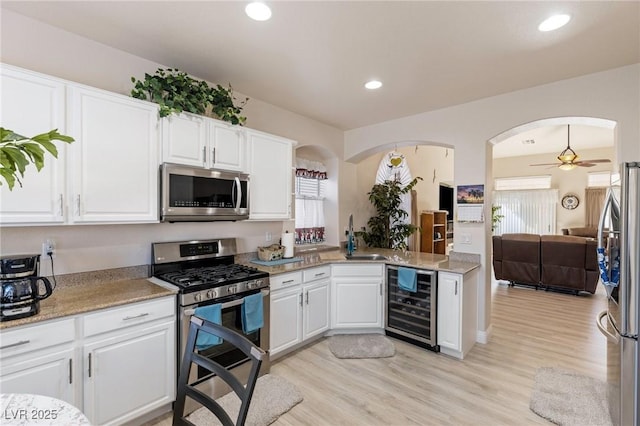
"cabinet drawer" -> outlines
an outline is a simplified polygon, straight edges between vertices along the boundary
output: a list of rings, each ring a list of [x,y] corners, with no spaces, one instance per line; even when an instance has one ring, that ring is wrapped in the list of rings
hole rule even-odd
[[[153,321],[162,318],[175,316],[175,301],[174,297],[126,305],[122,307],[103,310],[95,313],[86,315],[84,319],[84,336],[86,337],[110,331],[124,328]]]
[[[302,283],[302,271],[296,272],[281,274],[270,277],[270,286],[271,290],[276,290],[282,288],[298,285]]]
[[[330,266],[322,266],[324,267],[319,267],[307,269],[303,271],[303,280],[305,283],[325,278],[329,278],[331,275],[331,271]]]
[[[75,337],[75,318],[69,318],[64,320],[54,321],[7,330],[0,333],[0,357],[16,355],[65,343],[74,341]]]
[[[384,264],[348,264],[346,265],[340,264],[336,265],[332,265],[332,272],[333,276],[358,277],[369,276],[373,276],[382,277]]]

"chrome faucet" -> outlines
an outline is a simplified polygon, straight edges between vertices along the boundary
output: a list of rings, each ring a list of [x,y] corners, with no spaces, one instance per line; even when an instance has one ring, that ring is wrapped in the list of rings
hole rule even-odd
[[[353,255],[354,249],[354,242],[353,221],[353,215],[351,214],[349,218],[348,234],[347,249],[347,255],[349,256]]]

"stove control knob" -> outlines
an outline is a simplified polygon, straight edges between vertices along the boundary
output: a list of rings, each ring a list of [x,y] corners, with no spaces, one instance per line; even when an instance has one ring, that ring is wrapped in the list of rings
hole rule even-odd
[[[213,299],[216,295],[214,290],[208,290],[206,293],[206,297],[209,299]]]
[[[262,279],[257,279],[259,280],[255,280],[255,287],[262,287],[264,282],[264,280]]]
[[[257,281],[255,280],[251,281],[250,280],[247,284],[247,288],[249,289],[253,289],[257,287],[258,285]]]
[[[236,286],[229,286],[227,290],[228,294],[234,294],[238,291],[237,290]]]
[[[202,301],[202,294],[200,293],[198,293],[194,295],[194,299],[197,303],[198,302]]]

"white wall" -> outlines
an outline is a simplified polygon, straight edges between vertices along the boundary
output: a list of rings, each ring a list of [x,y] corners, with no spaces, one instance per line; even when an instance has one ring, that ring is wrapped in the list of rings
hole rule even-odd
[[[373,152],[380,152],[382,148],[417,140],[428,141],[455,147],[455,185],[485,183],[485,193],[490,193],[492,186],[490,179],[492,172],[492,146],[487,142],[495,136],[519,125],[546,118],[578,116],[604,118],[616,121],[616,161],[640,161],[640,64],[633,65],[505,94],[439,110],[415,115],[345,132],[344,159],[356,163]],[[484,224],[457,224],[454,238],[455,250],[481,254],[483,265],[479,285],[479,334],[486,336],[490,331],[490,238],[490,223],[486,220]],[[462,245],[460,239],[461,233],[468,233],[471,238],[471,245]],[[490,199],[486,199],[485,217],[489,212]]]
[[[240,251],[254,251],[258,245],[266,245],[265,236],[268,231],[276,238],[284,229],[293,228],[293,221],[277,222],[208,223],[136,225],[72,226],[0,228],[0,250],[1,254],[38,253],[45,238],[53,238],[57,246],[56,273],[62,274],[151,263],[150,247],[152,242],[200,238],[237,237]],[[152,73],[159,67],[171,67],[173,64],[158,64],[3,9],[1,19],[1,38],[0,61],[9,64],[122,94],[129,94],[132,88],[131,77],[142,78],[145,72]],[[298,140],[298,146],[322,145],[334,159],[332,163],[337,168],[334,182],[338,182],[342,162],[334,160],[342,158],[343,132],[327,125],[251,97],[243,112],[247,117],[247,127]],[[334,242],[338,240],[337,213],[331,227]],[[48,274],[48,264],[42,271]]]

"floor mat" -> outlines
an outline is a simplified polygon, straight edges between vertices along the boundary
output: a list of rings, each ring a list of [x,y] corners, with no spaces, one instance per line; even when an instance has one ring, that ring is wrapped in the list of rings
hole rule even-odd
[[[611,426],[611,420],[609,415],[606,392],[606,384],[602,381],[567,370],[546,367],[537,369],[530,401],[530,409],[538,415],[556,424],[564,426]]]

